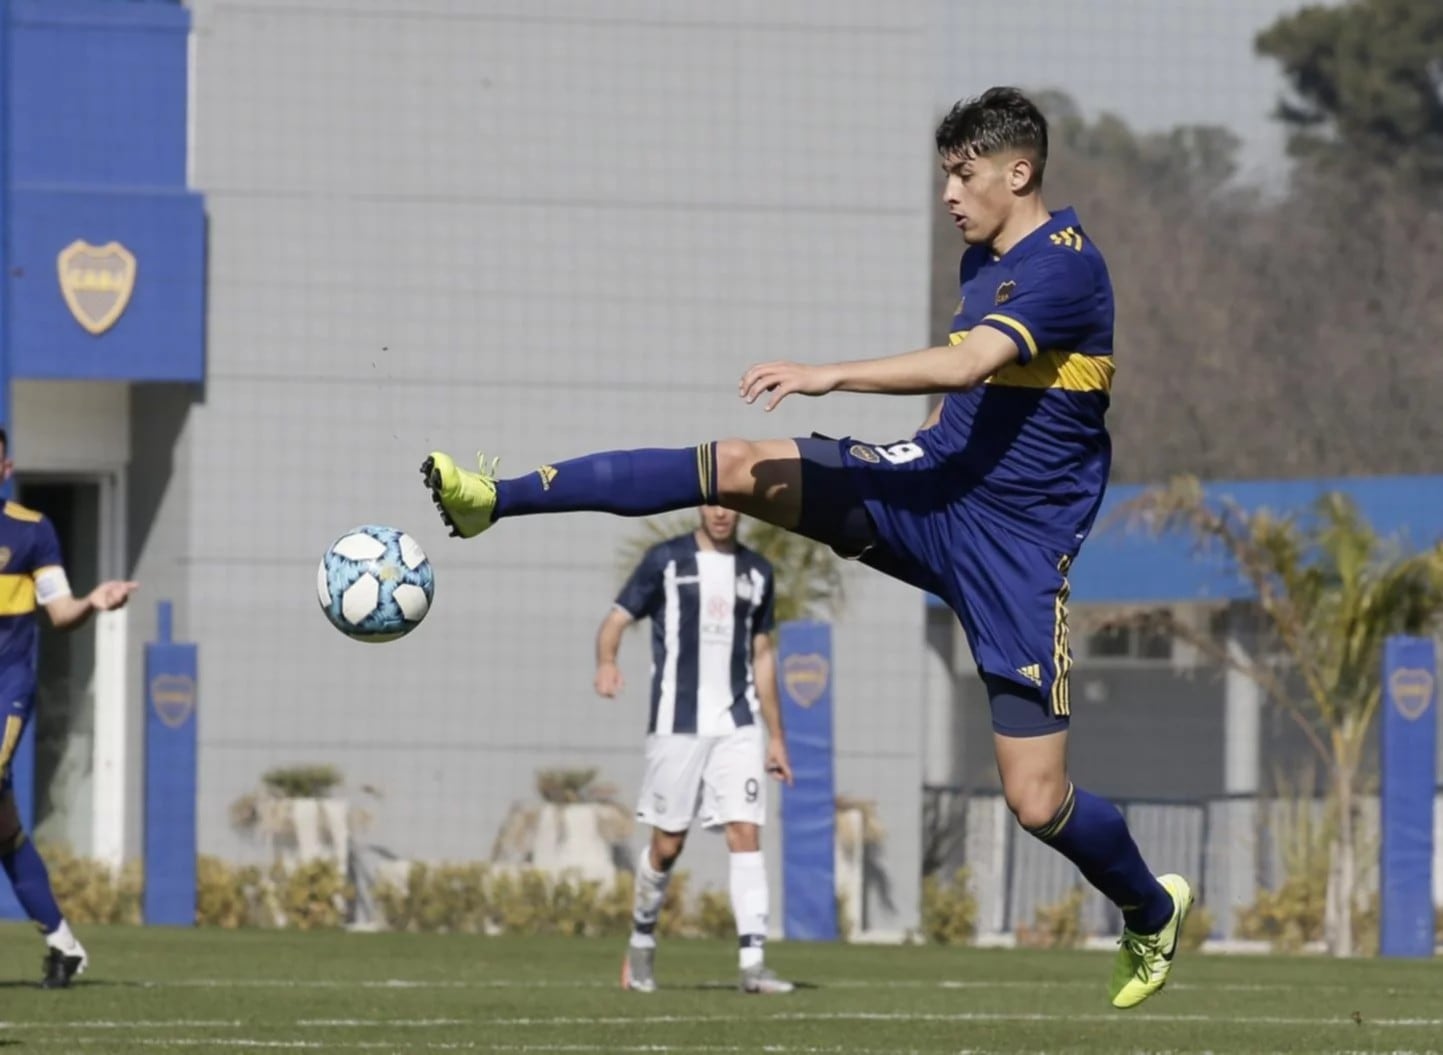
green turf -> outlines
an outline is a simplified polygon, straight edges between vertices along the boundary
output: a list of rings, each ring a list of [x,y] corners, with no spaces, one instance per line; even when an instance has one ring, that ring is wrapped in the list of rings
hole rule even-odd
[[[879,1053],[1038,1052],[1443,1052],[1443,963],[1192,956],[1181,959],[1169,989],[1136,1012],[1112,1012],[1103,993],[1110,960],[1103,954],[772,944],[769,962],[805,987],[789,997],[743,997],[733,990],[735,951],[725,942],[674,941],[663,945],[657,965],[663,991],[649,997],[616,988],[621,949],[615,941],[428,936],[83,928],[95,966],[71,991],[54,993],[33,988],[42,948],[27,926],[0,926],[0,1048],[81,1052],[228,1051],[421,1052],[670,1052]]]

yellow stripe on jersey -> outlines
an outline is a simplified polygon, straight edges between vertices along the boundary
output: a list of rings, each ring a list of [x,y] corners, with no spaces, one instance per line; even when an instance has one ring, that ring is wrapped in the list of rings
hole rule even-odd
[[[949,334],[949,344],[952,346],[958,346],[968,337],[969,330],[962,331],[954,331]]]
[[[43,518],[42,514],[12,501],[5,501],[3,509],[4,515],[13,519],[31,523],[39,523]]]
[[[0,574],[0,616],[10,616],[30,614],[36,610],[36,593],[34,580],[28,572],[24,574]]]
[[[1070,598],[1070,585],[1067,575],[1070,568],[1070,557],[1064,556],[1058,561],[1058,569],[1062,576],[1062,582],[1055,597],[1054,610],[1054,677],[1051,688],[1051,703],[1053,714],[1059,717],[1070,715],[1070,669],[1072,665],[1067,618],[1067,605]]]
[[[18,715],[11,715],[7,717],[4,730],[3,740],[0,744],[0,773],[5,772],[8,768],[24,727],[23,719]]]
[[[993,374],[986,383],[1008,387],[1043,389],[1057,389],[1081,392],[1109,392],[1115,368],[1112,358],[1065,351],[1045,351],[1026,364],[1012,363]]]
[[[1023,323],[1006,315],[998,313],[986,315],[982,321],[995,323],[1000,325],[1010,332],[1016,338],[1020,338],[1027,349],[1030,357],[1035,358],[1038,354],[1038,345],[1030,331]]]

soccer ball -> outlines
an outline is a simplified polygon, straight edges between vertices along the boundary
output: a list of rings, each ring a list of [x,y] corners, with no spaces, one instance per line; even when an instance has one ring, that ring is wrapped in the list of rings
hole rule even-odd
[[[411,536],[394,528],[376,525],[362,525],[339,537],[326,551],[318,567],[317,592],[320,606],[332,625],[352,639],[372,643],[394,641],[412,631],[427,614],[435,591],[432,567],[418,543]]]

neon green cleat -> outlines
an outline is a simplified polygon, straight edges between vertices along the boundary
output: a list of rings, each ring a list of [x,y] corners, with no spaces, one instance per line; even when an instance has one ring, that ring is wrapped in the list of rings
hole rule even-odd
[[[1179,875],[1167,874],[1158,877],[1158,881],[1170,895],[1174,904],[1174,912],[1167,924],[1156,934],[1143,935],[1124,929],[1109,988],[1113,1006],[1124,1009],[1134,1007],[1164,987],[1170,974],[1184,922],[1193,902],[1193,894],[1187,881]]]
[[[497,495],[495,476],[497,460],[493,459],[489,467],[484,457],[478,454],[478,472],[460,469],[451,457],[441,452],[432,452],[422,464],[421,471],[443,521],[450,527],[452,536],[470,538],[478,535],[493,524]]]

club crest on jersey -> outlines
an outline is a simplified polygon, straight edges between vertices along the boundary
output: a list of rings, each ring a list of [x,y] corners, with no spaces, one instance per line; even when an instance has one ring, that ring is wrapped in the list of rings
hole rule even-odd
[[[817,702],[827,689],[829,677],[829,663],[822,655],[811,653],[791,655],[784,660],[782,667],[782,682],[787,692],[798,705],[805,709],[809,708]]]
[[[741,600],[746,601],[751,601],[753,594],[753,587],[750,575],[738,575],[736,582],[736,597]]]
[[[1001,283],[998,288],[995,295],[995,304],[1000,305],[1007,303],[1016,291],[1016,282],[1010,279]]]
[[[874,449],[864,444],[856,443],[851,446],[849,452],[853,457],[865,462],[876,464],[880,462],[880,457]]]
[[[102,246],[95,246],[78,239],[59,252],[57,259],[58,278],[64,300],[77,322],[92,335],[99,335],[113,326],[127,307],[135,286],[137,267],[136,257],[119,242],[112,241]]]
[[[178,728],[185,724],[194,712],[196,704],[196,682],[188,675],[161,674],[151,680],[150,694],[155,713],[168,728]]]
[[[1410,721],[1417,720],[1426,712],[1433,699],[1434,691],[1434,678],[1427,670],[1416,668],[1403,668],[1394,672],[1389,679],[1389,686],[1395,707],[1404,718]]]
[[[3,570],[8,565],[12,555],[10,547],[0,546],[0,570]]]

